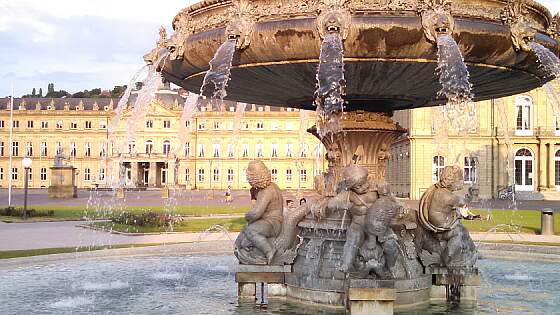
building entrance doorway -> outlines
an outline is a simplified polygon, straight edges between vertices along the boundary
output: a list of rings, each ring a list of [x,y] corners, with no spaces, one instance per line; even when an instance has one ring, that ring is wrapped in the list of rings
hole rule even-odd
[[[534,159],[532,154],[530,150],[526,149],[521,149],[516,152],[514,163],[514,171],[516,190],[521,191],[534,191]]]

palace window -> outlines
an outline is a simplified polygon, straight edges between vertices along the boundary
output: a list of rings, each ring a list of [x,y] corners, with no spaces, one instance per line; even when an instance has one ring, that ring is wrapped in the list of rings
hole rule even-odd
[[[163,123],[163,128],[167,129],[171,128],[171,121],[169,120],[164,120]]]
[[[43,129],[47,129],[48,127],[48,121],[41,121],[41,128]]]
[[[101,181],[105,180],[105,170],[104,168],[100,168],[99,171],[99,180]]]
[[[272,169],[271,172],[271,179],[273,182],[277,182],[278,178],[278,170],[276,169]]]
[[[28,129],[33,129],[34,127],[34,122],[33,120],[29,120],[28,122],[27,120],[27,125]]]
[[[12,180],[18,180],[18,169],[17,167],[13,167],[12,170]]]
[[[277,146],[278,147],[276,143],[272,143],[274,144],[271,144],[271,157],[278,157],[277,150],[278,152],[278,150]]]
[[[286,157],[292,157],[292,145],[293,144],[290,143],[286,144]]]
[[[302,182],[306,182],[307,180],[307,171],[305,169],[301,169],[300,172],[300,179]]]
[[[2,167],[0,167],[0,181],[4,179],[4,171]]]
[[[205,130],[205,122],[199,122],[198,125],[198,130]]]
[[[199,144],[198,147],[198,157],[202,158],[203,157],[205,156],[205,151],[204,144]]]
[[[258,112],[263,112],[264,111],[264,107],[262,106],[258,106],[257,109]]]
[[[56,129],[62,129],[63,127],[63,122],[61,121],[57,121],[56,125]]]
[[[91,179],[91,172],[90,168],[85,168],[84,171],[84,180],[86,181],[90,181]]]
[[[264,130],[264,123],[262,122],[257,122],[256,125],[256,129],[259,130]]]
[[[12,142],[12,156],[19,156],[19,143],[17,141],[13,141],[15,142]]]
[[[100,143],[99,146],[100,150],[99,151],[99,157],[105,157],[106,155],[106,143]]]
[[[106,129],[107,127],[107,122],[105,121],[99,121],[99,129]]]
[[[40,148],[40,153],[41,157],[47,157],[48,151],[48,147],[46,142],[42,142]]]
[[[90,121],[85,121],[85,129],[92,129],[92,122]]]
[[[219,121],[215,121],[214,124],[214,128],[215,130],[219,130],[220,128],[220,123]]]
[[[300,157],[307,157],[308,151],[308,144],[304,143],[303,142],[300,152]]]
[[[274,130],[278,130],[279,128],[279,123],[275,121],[276,122],[272,122],[271,125],[271,129]]]
[[[257,157],[262,157],[264,156],[263,151],[263,145],[264,144],[261,143],[257,144],[256,149],[257,153]]]
[[[186,157],[190,157],[191,153],[190,144],[190,142],[186,142],[188,143],[185,143],[185,155]]]
[[[286,125],[286,130],[290,130],[288,131],[294,130],[294,123],[292,122],[287,122]]]
[[[216,182],[220,180],[219,173],[219,169],[214,169],[213,172],[213,181]]]
[[[555,136],[560,136],[560,116],[554,116],[555,126]]]
[[[203,169],[199,169],[198,172],[198,181],[200,182],[204,182],[205,180],[205,170]]]
[[[84,156],[86,157],[90,157],[91,155],[91,144],[88,142],[85,143]]]
[[[531,122],[532,108],[533,102],[531,98],[527,96],[518,96],[515,103],[516,109],[516,135],[527,136],[531,136],[532,134]]]
[[[5,127],[5,123],[4,120],[0,120],[0,128],[4,128]]]
[[[70,156],[72,157],[76,157],[77,155],[77,150],[76,143],[72,142],[70,145]]]
[[[188,119],[185,123],[185,127],[188,128],[190,128],[191,124],[191,121],[189,120]]]
[[[234,145],[230,143],[229,145],[228,143],[228,149],[227,147],[228,153],[228,158],[233,158],[234,156]]]
[[[47,181],[47,169],[45,168],[41,168],[40,171],[40,181]]]
[[[14,120],[12,124],[13,128],[19,128],[19,122],[18,120]]]
[[[213,144],[213,157],[218,158],[220,157],[220,153],[221,149],[220,148],[220,144]]]
[[[128,146],[128,153],[131,154],[135,153],[136,152],[135,145],[135,141],[133,140],[131,141],[129,141]]]
[[[287,182],[291,182],[292,180],[292,171],[291,169],[287,169],[286,172],[286,180]]]
[[[190,170],[188,167],[185,171],[185,180],[187,183],[190,182],[191,178],[190,180]]]
[[[146,123],[146,128],[153,128],[153,120],[147,120]]]
[[[77,129],[78,127],[78,122],[76,121],[72,121],[70,125],[70,129]]]
[[[153,141],[151,140],[147,140],[145,143],[145,154],[149,154],[148,155],[152,154],[153,148]]]
[[[248,157],[249,153],[248,155],[249,149],[249,144],[245,143],[243,143],[242,146],[242,157]]]
[[[229,112],[235,112],[236,110],[237,109],[233,106],[229,106]]]
[[[171,144],[169,140],[165,140],[163,143],[163,155],[164,153],[166,155],[170,153],[171,148]]]
[[[465,157],[464,160],[464,182],[467,183],[476,183],[476,169],[477,159],[474,157]]]
[[[442,172],[445,166],[445,158],[442,156],[434,156],[432,162],[432,181],[435,183],[439,181]]]
[[[33,169],[31,168],[29,168],[28,173],[28,180],[31,181],[33,180],[33,175],[32,177],[33,171]]]
[[[230,183],[234,181],[234,170],[231,168],[228,169],[227,177],[227,181]]]
[[[244,130],[248,130],[250,126],[250,125],[248,121],[244,121],[243,123],[242,121],[242,127]]]
[[[62,143],[61,142],[57,142],[56,145],[56,154],[61,154],[63,151]]]
[[[33,143],[31,142],[27,142],[26,147],[26,156],[28,157],[32,157],[33,155]]]
[[[0,141],[0,156],[4,156],[4,142],[2,141]]]

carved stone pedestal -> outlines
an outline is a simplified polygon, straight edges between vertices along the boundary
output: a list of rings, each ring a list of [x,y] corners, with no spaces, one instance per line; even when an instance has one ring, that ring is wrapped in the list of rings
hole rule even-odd
[[[477,292],[477,288],[480,284],[480,276],[477,269],[475,268],[471,270],[449,270],[445,268],[433,268],[432,288],[430,294],[430,299],[433,301],[452,301],[467,304],[476,303],[478,298]]]
[[[266,304],[269,298],[284,297],[286,296],[285,274],[291,272],[291,266],[286,265],[282,266],[254,265],[239,265],[236,274],[236,281],[238,284],[238,302],[247,301],[258,302],[261,304]]]
[[[51,183],[48,189],[49,198],[77,198],[77,187],[75,184],[75,180],[76,168],[69,166],[56,166],[51,168]]]
[[[390,114],[359,111],[345,112],[342,121],[342,132],[331,137],[320,138],[315,126],[307,131],[319,138],[326,148],[329,167],[328,172],[323,176],[322,183],[317,183],[319,192],[325,196],[335,196],[335,185],[341,180],[342,169],[349,164],[357,164],[367,169],[372,182],[384,181],[386,162],[389,156],[391,144],[400,136],[407,131],[393,121]]]
[[[394,302],[396,298],[396,290],[393,288],[349,288],[347,294],[348,300],[347,305],[350,315],[366,315],[370,314],[383,315],[392,315],[394,308]]]

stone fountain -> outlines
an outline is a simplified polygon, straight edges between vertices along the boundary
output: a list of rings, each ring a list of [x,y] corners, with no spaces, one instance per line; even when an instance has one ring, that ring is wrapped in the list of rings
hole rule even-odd
[[[466,205],[464,198],[454,195],[463,183],[461,168],[445,167],[438,182],[422,196],[418,211],[407,211],[391,195],[384,181],[386,160],[391,143],[406,132],[390,119],[394,110],[443,105],[461,107],[468,102],[505,97],[540,87],[560,74],[558,63],[560,19],[535,1],[526,0],[206,0],[182,10],[173,21],[174,34],[170,38],[162,31],[155,49],[144,57],[149,64],[164,57],[165,62],[154,64],[164,79],[203,96],[248,103],[318,110],[317,126],[310,129],[326,146],[329,170],[315,181],[320,198],[285,215],[281,212],[282,196],[265,165],[256,161],[248,165],[248,181],[259,191],[256,205],[246,216],[248,225],[236,242],[236,255],[241,263],[237,278],[240,296],[255,296],[256,283],[274,283],[278,287],[268,293],[283,295],[292,300],[346,308],[353,314],[390,314],[395,309],[415,308],[438,299],[466,302],[476,301],[476,286],[480,278],[476,266],[477,252],[457,210]],[[227,46],[230,53],[216,72],[216,59]],[[216,78],[214,91],[203,88],[211,78]]]

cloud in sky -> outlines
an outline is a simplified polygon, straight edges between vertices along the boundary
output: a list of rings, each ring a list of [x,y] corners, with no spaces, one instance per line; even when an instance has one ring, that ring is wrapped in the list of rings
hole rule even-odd
[[[14,85],[15,95],[22,95],[30,92],[33,87],[46,89],[48,83],[54,82],[57,89],[64,89],[71,92],[99,87],[105,89],[111,88],[115,85],[127,84],[131,77],[143,64],[142,56],[152,49],[157,39],[159,25],[168,27],[168,34],[172,34],[170,25],[174,16],[183,8],[198,1],[194,0],[167,0],[159,2],[140,0],[0,0],[0,44],[0,97],[10,95],[10,85]],[[560,0],[540,0],[553,13],[560,12]]]

